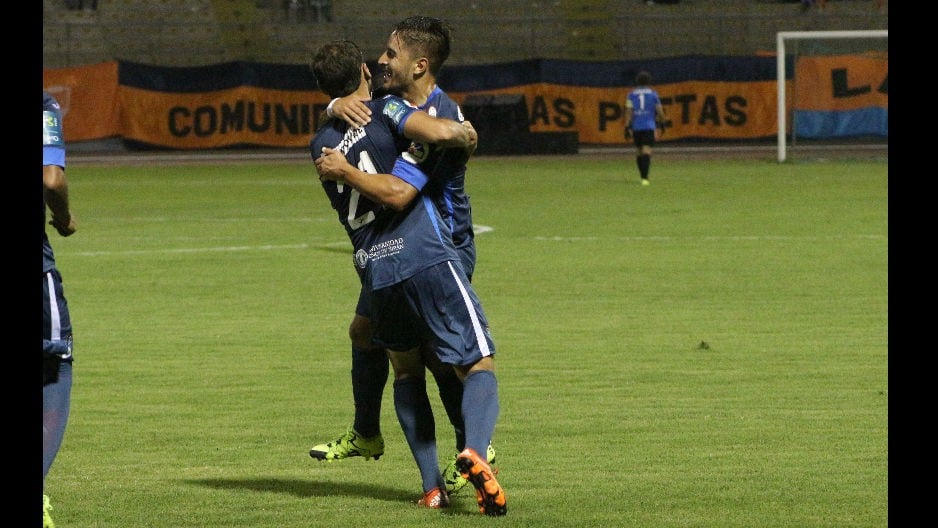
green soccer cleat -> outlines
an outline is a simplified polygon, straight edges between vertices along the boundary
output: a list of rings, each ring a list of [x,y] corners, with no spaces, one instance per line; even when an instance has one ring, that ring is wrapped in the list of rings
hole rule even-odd
[[[641,183],[644,186],[648,186],[650,185],[650,181],[647,179],[643,179],[642,178]]]
[[[314,446],[309,452],[310,456],[321,461],[325,460],[330,461],[359,456],[370,459],[378,460],[384,453],[384,440],[380,434],[370,438],[361,437],[354,429],[350,429],[337,439],[331,442]]]
[[[458,455],[454,455],[447,466],[443,469],[442,473],[444,478],[445,489],[448,494],[452,495],[465,487],[469,483],[468,479],[464,478],[456,466],[456,460]],[[490,442],[487,448],[487,459],[490,465],[494,465],[496,461],[496,452]],[[494,471],[497,473],[497,469]]]
[[[50,500],[48,496],[44,494],[43,497],[43,528],[55,528],[55,525],[53,521],[49,512],[54,508],[51,505]]]

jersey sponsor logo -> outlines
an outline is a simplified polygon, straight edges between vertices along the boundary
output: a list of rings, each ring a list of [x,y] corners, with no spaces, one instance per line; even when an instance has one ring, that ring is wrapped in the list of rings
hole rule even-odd
[[[367,257],[367,259],[373,262],[389,256],[397,255],[399,253],[405,248],[405,243],[403,238],[394,238],[396,239],[387,240],[374,244],[369,250]]]

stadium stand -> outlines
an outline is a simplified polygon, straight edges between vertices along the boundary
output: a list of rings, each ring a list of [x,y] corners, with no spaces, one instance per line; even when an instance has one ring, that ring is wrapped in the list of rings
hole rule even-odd
[[[383,49],[387,33],[394,23],[414,13],[427,13],[447,19],[454,27],[454,50],[447,64],[461,65],[501,63],[536,58],[583,60],[625,60],[697,55],[747,55],[772,52],[777,31],[865,29],[888,29],[888,9],[872,9],[869,0],[829,0],[826,9],[801,12],[797,4],[775,0],[686,0],[669,4],[606,0],[475,0],[471,2],[441,2],[434,0],[412,0],[406,3],[366,1],[353,4],[335,0],[332,23],[290,19],[280,0],[99,0],[97,11],[69,10],[61,0],[43,0],[43,60],[45,68],[58,68],[118,60],[165,66],[195,66],[238,60],[305,65],[311,52],[323,43],[336,38],[352,38],[374,57]]]

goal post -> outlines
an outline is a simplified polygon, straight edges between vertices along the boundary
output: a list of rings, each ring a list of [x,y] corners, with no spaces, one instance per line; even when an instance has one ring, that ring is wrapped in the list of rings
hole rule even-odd
[[[778,162],[785,162],[787,154],[788,103],[786,99],[786,43],[792,41],[806,40],[861,39],[888,39],[888,30],[845,30],[841,31],[778,31],[776,41],[777,73],[777,95],[778,129],[777,135],[778,151]],[[795,64],[795,71],[797,71],[797,64]]]

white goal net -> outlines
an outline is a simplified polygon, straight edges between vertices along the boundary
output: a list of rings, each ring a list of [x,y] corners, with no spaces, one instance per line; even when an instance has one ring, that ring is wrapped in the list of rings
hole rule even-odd
[[[888,30],[858,30],[854,31],[786,31],[777,33],[778,131],[778,161],[785,162],[789,150],[799,144],[865,143],[875,147],[888,146]]]

